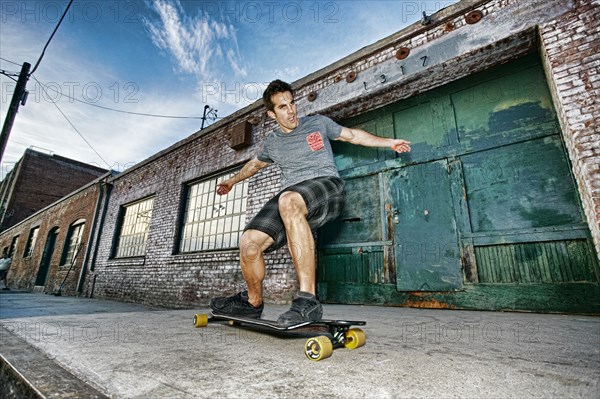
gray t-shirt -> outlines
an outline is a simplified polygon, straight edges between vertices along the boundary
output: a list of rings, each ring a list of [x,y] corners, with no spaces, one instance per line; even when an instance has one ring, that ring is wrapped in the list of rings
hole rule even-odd
[[[277,164],[281,168],[282,176],[282,189],[303,181],[319,177],[329,176],[340,177],[334,161],[330,141],[338,138],[342,132],[342,127],[327,117],[320,115],[306,116],[299,119],[299,125],[293,131],[286,133],[278,129],[267,136],[262,149],[257,156],[260,161]]]

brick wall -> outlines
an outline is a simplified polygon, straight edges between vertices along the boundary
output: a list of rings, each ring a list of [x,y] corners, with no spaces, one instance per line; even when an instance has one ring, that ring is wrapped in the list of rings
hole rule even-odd
[[[75,295],[81,272],[82,265],[88,248],[88,239],[96,205],[98,190],[97,185],[92,183],[86,186],[59,202],[38,212],[22,222],[3,232],[0,236],[0,249],[9,246],[14,236],[20,236],[7,278],[8,284],[12,289],[33,290],[44,252],[44,248],[50,231],[58,228],[58,233],[45,285],[43,292],[56,292],[67,275],[70,265],[60,265],[70,225],[77,220],[84,219],[86,222],[83,234],[82,245],[73,268],[69,274],[62,292],[66,295]],[[40,227],[32,256],[24,258],[24,253],[30,232],[34,227]]]
[[[6,191],[6,212],[0,227],[1,231],[23,220],[37,211],[49,205],[83,186],[107,172],[106,170],[55,155],[50,155],[27,149],[23,157],[17,165],[17,176],[11,189]]]
[[[600,1],[578,0],[574,10],[556,19],[540,25],[540,30],[543,58],[547,76],[564,136],[566,146],[572,162],[573,170],[579,189],[583,205],[594,239],[597,252],[600,253],[600,87]]]
[[[88,295],[125,301],[140,302],[164,306],[189,306],[195,304],[206,304],[209,298],[224,291],[235,292],[243,286],[238,251],[217,251],[202,253],[174,254],[175,242],[182,203],[183,186],[187,183],[220,172],[231,165],[240,165],[252,157],[257,149],[256,145],[242,151],[234,151],[230,147],[226,128],[210,134],[196,136],[146,162],[144,166],[114,179],[112,191],[107,208],[106,221],[98,241],[98,254],[92,278],[88,282],[87,290]],[[155,197],[146,255],[141,258],[112,259],[111,255],[116,238],[119,210],[124,205],[149,196]],[[267,294],[272,301],[287,301],[293,267],[284,249],[266,256],[267,267],[271,272],[265,285]],[[279,188],[279,171],[275,166],[264,170],[249,181],[249,194],[247,218],[252,217],[256,212]],[[253,132],[255,143],[259,143],[273,124],[256,125]],[[264,121],[262,112],[246,114],[243,119],[259,118]]]
[[[482,70],[540,50],[544,61],[574,168],[585,209],[597,246],[599,241],[598,220],[598,140],[594,138],[597,126],[598,109],[593,102],[597,97],[597,52],[593,40],[597,40],[597,1],[498,0],[494,1],[463,1],[435,14],[431,26],[416,24],[294,83],[300,116],[317,112],[327,114],[338,120],[353,116],[435,88]],[[219,251],[190,254],[174,254],[183,184],[246,162],[257,151],[265,135],[275,127],[265,116],[260,104],[256,103],[241,110],[205,130],[187,138],[113,179],[113,191],[107,206],[106,222],[100,235],[92,285],[87,287],[87,295],[167,306],[187,307],[206,304],[213,295],[240,290],[243,284],[237,251]],[[110,259],[120,206],[152,195],[156,196],[146,256],[132,259]],[[267,270],[265,293],[268,301],[287,301],[296,286],[295,271],[285,248],[266,256]],[[279,188],[279,171],[273,166],[262,171],[249,181],[248,217],[252,216]],[[260,120],[253,130],[254,144],[245,150],[234,151],[229,146],[227,125],[253,118]],[[465,14],[474,10],[482,11],[483,19],[475,24],[466,24]],[[410,56],[402,60],[397,58],[398,49],[410,48]],[[345,81],[350,72],[358,73],[355,82]],[[309,92],[317,92],[316,101],[308,101]]]
[[[493,1],[463,1],[436,13],[430,26],[415,24],[294,83],[299,112],[303,115],[319,112],[341,120],[408,98],[493,66],[507,62],[533,52],[539,52],[543,62],[588,221],[599,253],[600,246],[600,141],[598,137],[600,48],[598,0],[497,0]],[[84,245],[64,290],[64,294],[75,295],[83,263],[88,268],[83,289],[84,295],[173,307],[204,306],[213,295],[236,292],[244,285],[237,251],[214,251],[178,254],[176,247],[185,184],[243,164],[257,152],[264,138],[276,125],[265,116],[261,103],[257,102],[164,150],[107,182],[89,185],[0,234],[0,247],[7,247],[17,234],[20,238],[8,280],[11,287],[31,290],[36,278],[48,233],[58,226],[59,232],[45,291],[56,292],[69,267],[59,265],[69,227],[75,220],[85,219]],[[121,206],[150,196],[155,198],[145,257],[122,259],[111,258]],[[14,187],[24,190],[16,196],[41,204],[49,193],[69,192],[94,178],[94,170],[80,181],[72,173],[56,172],[42,162],[47,155],[37,154],[23,171],[31,179]],[[265,294],[268,302],[287,302],[297,286],[294,269],[288,251],[284,248],[266,256],[267,271]],[[247,218],[251,218],[266,201],[280,189],[278,168],[273,166],[263,170],[249,181]],[[253,145],[235,152],[229,145],[230,125],[253,120]],[[40,226],[36,249],[30,258],[22,258],[30,229]],[[66,165],[82,177],[90,169],[73,161],[54,156],[53,162]],[[96,205],[99,197],[105,210],[88,242]],[[482,12],[482,21],[468,25],[464,15],[474,10]],[[48,187],[38,196],[25,194],[27,188],[40,188],[40,179],[46,179]],[[410,49],[409,57],[398,59],[398,49]],[[352,82],[345,80],[352,71],[358,78]],[[310,92],[318,94],[315,101],[307,100]]]

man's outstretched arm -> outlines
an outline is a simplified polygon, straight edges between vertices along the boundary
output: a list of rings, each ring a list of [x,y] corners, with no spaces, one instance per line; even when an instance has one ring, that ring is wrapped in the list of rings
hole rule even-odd
[[[361,129],[354,129],[343,127],[341,134],[338,138],[339,141],[348,142],[352,144],[368,147],[383,147],[389,148],[399,153],[408,152],[411,150],[410,146],[410,142],[402,139],[383,138],[371,134]]]
[[[228,193],[232,188],[236,184],[254,175],[263,168],[269,165],[269,163],[263,162],[257,159],[258,158],[253,158],[244,165],[240,171],[228,179],[225,180],[218,184],[216,191],[218,195],[224,195]]]

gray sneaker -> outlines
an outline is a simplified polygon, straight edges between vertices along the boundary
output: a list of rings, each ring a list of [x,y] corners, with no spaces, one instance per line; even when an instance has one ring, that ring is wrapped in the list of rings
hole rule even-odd
[[[319,321],[322,317],[322,306],[315,296],[306,292],[300,291],[295,296],[292,302],[290,310],[282,314],[278,319],[279,324],[287,325],[296,324],[308,321]]]
[[[251,305],[248,300],[248,291],[244,291],[229,297],[212,298],[210,302],[210,306],[214,315],[224,315],[238,317],[254,318],[259,319],[263,313],[264,304],[261,304],[260,307],[256,308]]]

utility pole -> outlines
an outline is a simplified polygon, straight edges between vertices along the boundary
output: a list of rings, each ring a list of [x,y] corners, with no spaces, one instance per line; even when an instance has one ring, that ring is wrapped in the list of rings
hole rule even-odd
[[[29,78],[29,73],[31,66],[28,62],[24,62],[19,76],[17,82],[6,117],[0,136],[0,163],[1,163],[5,149],[16,115],[18,111],[19,105],[25,105],[26,95],[26,85]]]

